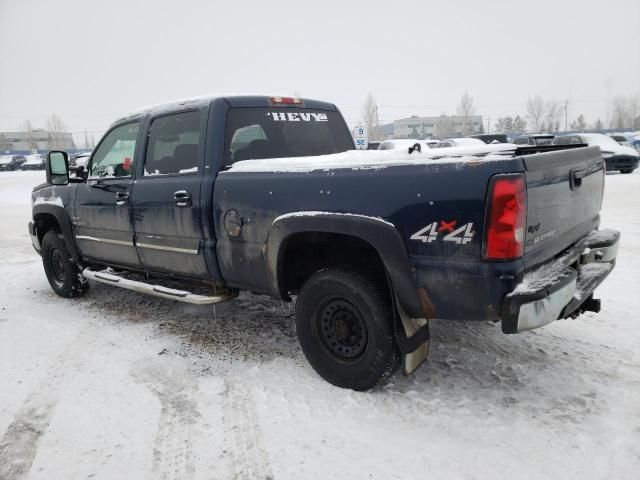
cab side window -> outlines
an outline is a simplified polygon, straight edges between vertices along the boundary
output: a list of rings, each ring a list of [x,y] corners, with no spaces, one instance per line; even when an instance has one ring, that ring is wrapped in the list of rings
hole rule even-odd
[[[114,178],[131,176],[134,170],[135,153],[135,149],[138,131],[138,122],[118,126],[107,134],[107,135],[97,148],[92,157],[90,166],[89,177],[100,178]]]
[[[144,168],[144,176],[152,176],[176,174],[189,174],[198,172],[198,155],[200,139],[200,119],[201,115],[199,111],[194,111],[168,115],[156,118],[152,121],[149,131],[149,137]]]

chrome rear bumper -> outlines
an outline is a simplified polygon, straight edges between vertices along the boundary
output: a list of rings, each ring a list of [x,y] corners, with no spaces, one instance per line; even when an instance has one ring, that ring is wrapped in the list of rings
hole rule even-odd
[[[504,333],[516,333],[541,327],[558,319],[576,316],[585,311],[599,311],[599,302],[592,299],[593,292],[614,268],[619,246],[620,234],[616,230],[608,230],[593,231],[560,257],[525,274],[521,283],[505,298],[502,314],[502,328]]]

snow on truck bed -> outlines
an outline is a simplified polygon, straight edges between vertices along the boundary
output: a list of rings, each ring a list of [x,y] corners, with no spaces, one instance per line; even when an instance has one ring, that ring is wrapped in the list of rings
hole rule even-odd
[[[495,144],[493,145],[455,147],[435,149],[410,154],[406,151],[390,150],[385,151],[369,150],[352,150],[336,154],[306,157],[277,158],[241,161],[234,163],[227,172],[300,172],[304,173],[313,171],[346,168],[357,170],[368,169],[378,169],[403,165],[421,165],[435,162],[444,163],[448,162],[483,161],[504,159],[506,155],[516,150],[517,146],[512,144]]]

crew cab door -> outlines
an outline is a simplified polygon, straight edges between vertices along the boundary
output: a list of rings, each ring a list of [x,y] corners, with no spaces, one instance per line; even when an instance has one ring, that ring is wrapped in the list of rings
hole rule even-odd
[[[147,270],[195,278],[208,278],[208,272],[203,249],[203,236],[201,218],[201,186],[204,168],[204,144],[200,134],[202,125],[206,120],[200,111],[188,111],[160,116],[152,119],[149,125],[148,137],[143,164],[133,188],[132,197],[132,211],[137,250],[142,264]]]
[[[82,256],[107,263],[128,266],[138,266],[140,262],[134,244],[134,232],[131,220],[130,200],[134,168],[136,160],[135,155],[138,131],[138,121],[117,126],[107,133],[94,152],[90,161],[88,180],[77,187],[72,220],[75,237]]]

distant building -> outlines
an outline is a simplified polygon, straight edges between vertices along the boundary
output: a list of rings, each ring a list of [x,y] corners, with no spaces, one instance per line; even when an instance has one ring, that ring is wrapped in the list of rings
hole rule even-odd
[[[393,124],[394,127],[393,132],[394,137],[398,139],[403,138],[428,138],[442,136],[454,137],[457,136],[464,136],[464,118],[460,116],[448,116],[426,117],[412,116],[412,117],[395,120]],[[481,130],[482,126],[482,116],[478,115],[468,116],[468,126],[475,133]],[[443,136],[442,131],[448,132]]]
[[[28,132],[0,132],[0,151],[26,151],[59,149],[66,150],[75,148],[72,133],[68,132],[53,132],[39,129]]]
[[[379,128],[378,133],[377,139],[380,140],[384,140],[393,139],[394,137],[394,126],[393,122],[388,124],[383,124],[378,127]]]

